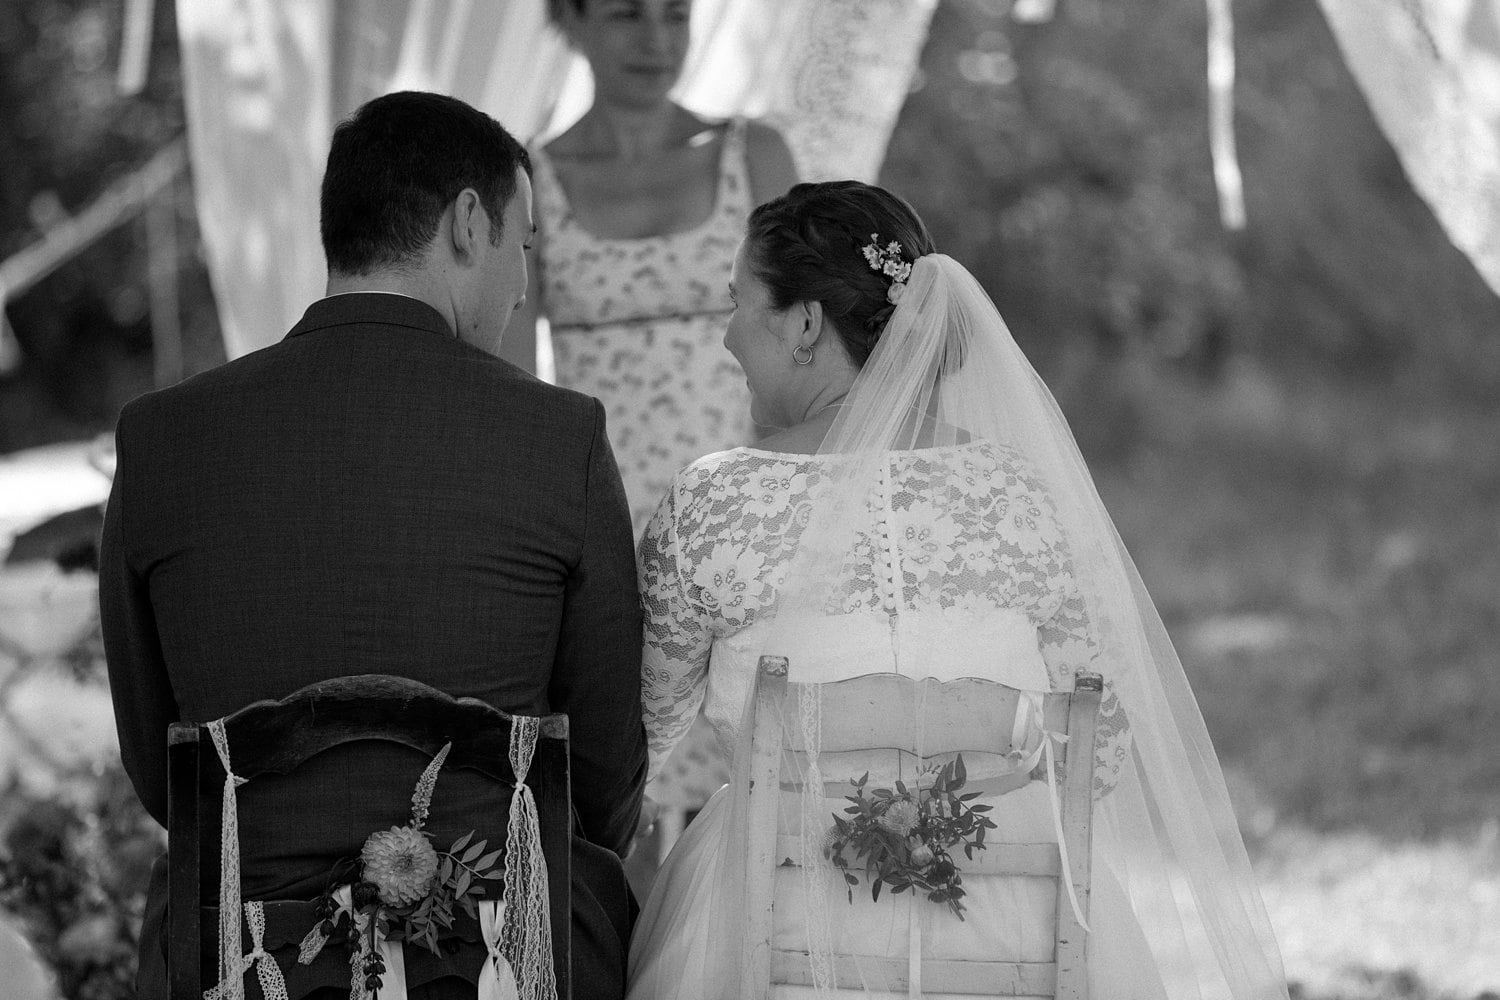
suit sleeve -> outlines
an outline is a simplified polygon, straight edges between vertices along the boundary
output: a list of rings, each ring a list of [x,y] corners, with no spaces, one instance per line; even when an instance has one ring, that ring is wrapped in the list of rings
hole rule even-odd
[[[640,698],[641,624],[631,523],[622,481],[606,436],[603,406],[595,400],[592,442],[588,461],[584,526],[580,556],[568,579],[558,650],[548,697],[554,710],[568,713],[570,723],[572,798],[585,838],[624,856],[634,835],[645,782],[647,757]]]
[[[116,438],[117,468],[107,504],[100,546],[99,589],[101,621],[112,698],[123,766],[147,812],[164,827],[167,819],[167,727],[181,718],[161,650],[146,578],[129,555],[130,482],[134,473],[127,414],[122,415]]]

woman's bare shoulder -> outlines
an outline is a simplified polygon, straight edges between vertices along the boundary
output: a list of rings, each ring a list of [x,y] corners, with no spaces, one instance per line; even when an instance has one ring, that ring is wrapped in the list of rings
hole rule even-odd
[[[799,180],[794,157],[783,135],[774,126],[761,121],[751,120],[746,123],[745,141],[746,157],[752,193],[757,204],[766,202],[782,195]]]

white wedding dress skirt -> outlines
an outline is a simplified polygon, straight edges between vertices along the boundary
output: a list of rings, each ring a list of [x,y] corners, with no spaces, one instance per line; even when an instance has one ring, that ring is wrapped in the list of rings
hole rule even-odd
[[[906,958],[911,907],[918,907],[924,958],[1051,962],[1057,885],[1053,879],[965,875],[965,919],[961,921],[945,906],[903,893],[873,901],[863,878],[849,903],[840,880],[833,890],[839,897],[832,906],[835,953]],[[684,833],[660,871],[633,933],[628,1000],[710,996],[736,973],[733,949],[718,949],[708,940],[714,906],[739,904],[723,899],[714,884],[724,835],[726,789],[721,789]],[[1096,862],[1093,868],[1088,963],[1092,996],[1105,1000],[1165,1000],[1166,996],[1135,915],[1108,868]],[[985,838],[990,843],[1054,840],[1047,784],[1034,780],[1019,790],[978,800],[993,803],[997,829]],[[773,948],[806,950],[802,878],[795,868],[776,869]],[[788,1000],[811,1000],[815,992],[809,987],[779,986],[770,995]],[[929,1000],[949,1000],[946,994],[924,993]],[[829,800],[830,815],[847,803]]]
[[[923,958],[1048,962],[1053,960],[1058,881],[1044,877],[963,875],[965,913],[962,921],[945,905],[907,894],[884,894],[875,902],[863,876],[850,901],[841,874],[830,866],[830,912],[835,954],[907,958],[913,906],[917,909]],[[686,1000],[719,995],[736,975],[736,949],[711,940],[719,909],[745,905],[731,886],[719,885],[722,855],[730,841],[727,785],[716,793],[679,840],[661,868],[635,928],[630,947],[629,1000]],[[978,674],[1023,690],[1046,690],[1051,685],[1031,627],[1021,616],[991,615],[982,627],[949,614],[910,616],[904,620],[905,648],[944,651],[927,659],[925,673],[945,680]],[[1093,995],[1101,1000],[1166,1000],[1156,965],[1126,896],[1102,858],[1093,858],[1088,967]],[[798,650],[802,676],[832,680],[881,669],[890,660],[891,628],[863,628],[859,616],[849,616],[840,628],[797,637],[785,647]],[[997,828],[986,835],[986,843],[1057,842],[1048,783],[1033,780],[1014,790],[984,793],[974,804],[988,803]],[[779,866],[774,873],[773,949],[807,950],[805,883],[799,868]],[[763,626],[753,626],[716,644],[709,678],[745,680],[764,642]],[[870,771],[870,787],[889,787],[897,776],[891,750],[858,755],[825,755],[820,763],[825,781],[834,782]],[[783,791],[779,823],[781,835],[799,837],[800,793]],[[966,755],[970,789],[978,790],[1005,765],[986,766],[985,758]],[[770,996],[812,1000],[810,987],[777,986]],[[839,794],[825,800],[828,822],[849,803]]]

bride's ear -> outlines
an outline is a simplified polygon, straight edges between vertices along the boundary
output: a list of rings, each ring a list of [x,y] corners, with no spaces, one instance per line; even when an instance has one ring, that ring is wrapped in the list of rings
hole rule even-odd
[[[824,325],[824,313],[822,303],[818,301],[802,301],[793,304],[786,312],[784,331],[788,345],[794,349],[805,348],[811,349],[815,347],[822,336]]]

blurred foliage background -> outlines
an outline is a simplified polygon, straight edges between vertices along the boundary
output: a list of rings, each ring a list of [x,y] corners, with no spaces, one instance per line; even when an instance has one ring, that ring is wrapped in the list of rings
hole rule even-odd
[[[182,86],[170,3],[158,3],[147,87],[137,98],[122,98],[115,87],[124,9],[119,0],[22,0],[0,5],[0,175],[0,260],[24,248],[137,168],[183,131]],[[110,427],[122,404],[153,386],[144,225],[139,218],[124,225],[7,305],[6,314],[20,352],[0,375],[0,453],[49,442],[87,437]],[[190,188],[186,182],[175,188],[179,227],[181,308],[188,371],[200,371],[224,360],[213,303],[194,223]]]
[[[1208,156],[1203,6],[1193,3],[1069,0],[1054,21],[1023,27],[998,16],[985,0],[952,0],[938,7],[920,78],[898,125],[883,176],[927,218],[940,245],[976,270],[1063,406],[1178,644],[1222,754],[1249,769],[1278,812],[1325,829],[1355,826],[1397,835],[1427,835],[1500,817],[1500,453],[1500,302],[1443,234],[1376,126],[1313,0],[1238,0],[1236,111],[1250,225],[1238,234],[1220,227]]]
[[[1007,0],[940,0],[921,66],[892,142],[881,181],[916,204],[941,246],[977,273],[1061,402],[1178,646],[1219,751],[1299,997],[1494,997],[1500,983],[1500,589],[1500,302],[1440,230],[1373,121],[1314,0],[1237,0],[1237,127],[1250,224],[1242,233],[1220,227],[1208,156],[1203,5],[1195,0],[1062,0],[1053,20],[1031,25],[1012,20]],[[170,3],[159,3],[149,79],[142,95],[125,100],[113,84],[121,33],[119,0],[23,0],[0,6],[0,258],[28,245],[182,132],[181,84]],[[123,402],[153,384],[144,225],[131,221],[7,306],[16,351],[0,376],[0,452],[106,432]],[[11,866],[10,908],[46,906],[14,873],[49,835],[55,861],[101,822],[97,802],[111,802],[107,823],[131,830],[132,860],[109,870],[137,871],[142,836],[114,795],[94,793],[47,827],[47,813],[15,807],[0,861]],[[118,879],[74,887],[45,920],[69,996],[118,984],[119,951],[57,949],[70,926],[104,910],[127,937],[134,913]],[[190,177],[175,188],[185,365],[193,373],[224,359],[193,216]]]

